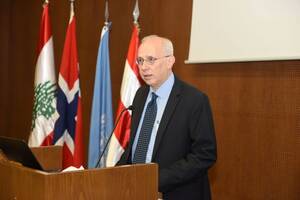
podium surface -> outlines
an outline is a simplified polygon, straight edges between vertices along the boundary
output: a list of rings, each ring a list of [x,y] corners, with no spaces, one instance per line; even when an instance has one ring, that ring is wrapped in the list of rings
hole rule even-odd
[[[100,200],[152,200],[157,199],[158,187],[158,166],[155,164],[130,165],[100,169],[93,169],[68,172],[52,172],[50,173],[25,167],[17,163],[9,161],[3,155],[0,159],[0,199],[43,200],[57,200],[61,199],[68,200],[73,200],[77,199],[82,200],[91,200],[95,199]]]

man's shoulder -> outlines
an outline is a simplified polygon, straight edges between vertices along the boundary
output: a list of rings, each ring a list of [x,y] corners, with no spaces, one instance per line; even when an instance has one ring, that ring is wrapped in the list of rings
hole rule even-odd
[[[142,94],[147,93],[148,95],[149,87],[150,86],[148,86],[144,84],[145,85],[141,85],[136,92],[136,96],[138,94]]]
[[[134,102],[132,103],[142,102],[145,98],[147,95],[149,91],[149,86],[145,85],[141,85],[136,92],[134,98]]]
[[[189,96],[196,98],[206,98],[207,96],[204,92],[192,85],[182,80],[177,77],[175,79],[175,84],[177,84],[181,91],[184,96],[188,96],[191,97]]]

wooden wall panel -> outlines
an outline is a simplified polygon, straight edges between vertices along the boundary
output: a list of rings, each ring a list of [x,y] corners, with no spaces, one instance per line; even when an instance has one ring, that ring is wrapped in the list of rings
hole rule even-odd
[[[0,25],[1,29],[0,34],[0,42],[1,46],[0,51],[0,90],[2,94],[8,94],[9,90],[8,71],[9,73],[8,65],[9,67],[9,50],[10,46],[9,43],[10,37],[10,28],[11,10],[10,1],[8,0],[3,0],[0,4]],[[0,130],[7,133],[8,127],[7,123],[5,119],[10,115],[8,104],[8,99],[3,97],[6,95],[2,95],[4,96],[1,96],[0,105]]]
[[[192,1],[168,0],[144,0],[139,2],[141,13],[140,19],[141,37],[150,34],[158,34],[169,38],[174,41],[176,61],[174,71],[180,77],[208,94],[210,98],[214,115],[218,146],[218,159],[217,163],[210,172],[214,199],[225,200],[253,199],[257,200],[270,199],[279,200],[284,199],[295,200],[300,199],[300,157],[300,61],[278,61],[200,64],[187,65],[183,62],[188,56]],[[0,4],[0,25],[2,30],[0,34],[0,78],[1,88],[0,106],[1,110],[0,119],[0,126],[1,134],[27,139],[31,124],[31,116],[33,93],[33,82],[36,54],[36,48],[41,10],[40,2],[32,0],[26,1],[15,1],[2,0]],[[104,18],[104,0],[76,0],[77,33],[83,106],[85,144],[88,145],[89,122],[97,52],[99,40]],[[110,17],[112,24],[110,43],[111,67],[114,109],[116,109],[119,97],[120,86],[132,27],[132,12],[135,0],[127,1],[110,1]],[[51,11],[52,27],[54,38],[55,58],[56,68],[58,73],[69,14],[69,2],[51,0]]]

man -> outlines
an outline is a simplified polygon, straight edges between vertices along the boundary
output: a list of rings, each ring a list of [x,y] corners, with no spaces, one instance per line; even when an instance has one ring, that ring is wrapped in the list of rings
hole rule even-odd
[[[129,144],[117,165],[126,164],[146,163],[153,162],[159,164],[159,191],[163,193],[163,199],[180,200],[206,200],[210,199],[210,190],[207,171],[213,164],[216,160],[216,143],[215,139],[212,115],[208,99],[206,95],[195,88],[185,83],[173,75],[172,68],[176,58],[173,55],[173,45],[168,39],[153,35],[144,38],[138,50],[138,55],[137,62],[141,76],[147,85],[138,89],[133,102],[134,109],[132,114],[131,135]]]

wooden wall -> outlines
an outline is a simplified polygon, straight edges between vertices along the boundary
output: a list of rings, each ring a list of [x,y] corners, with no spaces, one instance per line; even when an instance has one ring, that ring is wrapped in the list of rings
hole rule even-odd
[[[169,38],[174,41],[176,61],[174,70],[178,76],[205,92],[209,95],[213,110],[218,146],[218,159],[217,163],[210,172],[214,200],[262,200],[266,199],[279,200],[285,199],[294,200],[300,199],[300,71],[300,61],[283,61],[228,63],[185,65],[184,61],[188,55],[192,0],[140,0],[141,17],[140,15],[141,36],[152,34],[158,34]],[[0,5],[0,104],[0,135],[3,135],[27,139],[30,131],[33,93],[33,85],[37,43],[42,1],[30,0],[1,0]],[[82,92],[85,144],[88,146],[89,124],[97,50],[104,16],[104,0],[76,0],[77,34],[79,57],[81,73],[81,88]],[[135,0],[122,1],[110,1],[110,18],[112,22],[112,28],[110,40],[111,66],[114,108],[116,109],[124,66],[132,25],[132,12]],[[54,39],[56,68],[58,73],[69,14],[69,0],[51,0],[51,14]]]

